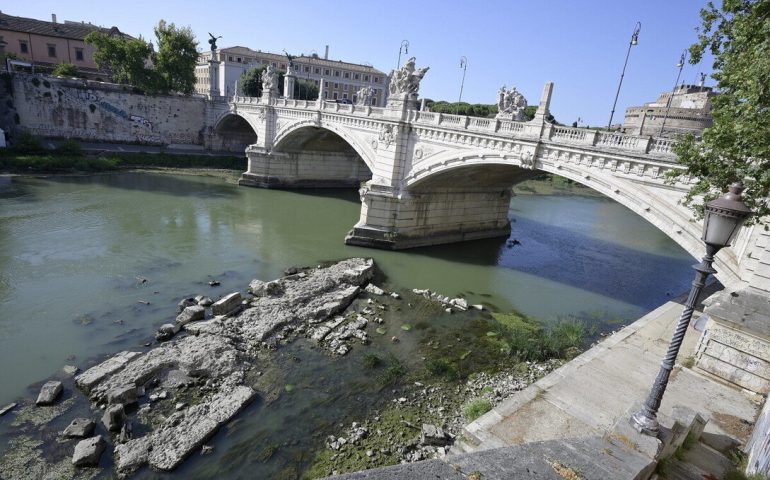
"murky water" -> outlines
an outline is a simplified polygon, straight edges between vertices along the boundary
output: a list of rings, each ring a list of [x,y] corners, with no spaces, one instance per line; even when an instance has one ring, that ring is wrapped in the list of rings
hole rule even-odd
[[[88,367],[91,360],[146,343],[159,325],[173,319],[178,299],[199,294],[216,295],[245,288],[251,278],[272,279],[288,267],[354,256],[372,256],[393,288],[428,288],[450,296],[462,296],[500,311],[514,309],[550,322],[569,315],[590,319],[601,331],[632,321],[689,286],[692,259],[670,239],[622,206],[574,185],[546,193],[517,195],[511,203],[512,235],[518,245],[499,239],[391,252],[344,246],[343,237],[359,217],[358,193],[351,191],[277,191],[237,187],[215,178],[127,173],[85,177],[17,178],[0,192],[0,406],[20,397],[36,395],[36,383],[56,373],[65,363]],[[326,429],[375,402],[378,388],[361,367],[361,348],[345,358],[331,358],[300,340],[279,351],[287,382],[299,387],[268,406],[258,401],[213,440],[216,450],[210,457],[193,456],[180,470],[186,478],[232,477],[267,478],[305,463]],[[462,324],[462,315],[443,319],[448,329]],[[8,432],[7,417],[0,419],[0,432]],[[395,354],[408,357],[408,341]],[[374,348],[396,348],[376,339]],[[212,278],[222,282],[218,288],[207,285]],[[141,473],[149,479],[162,476],[151,472]]]

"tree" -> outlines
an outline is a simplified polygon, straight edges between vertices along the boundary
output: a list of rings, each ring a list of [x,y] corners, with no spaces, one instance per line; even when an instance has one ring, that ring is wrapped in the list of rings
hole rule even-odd
[[[193,93],[195,84],[195,68],[198,58],[197,43],[190,27],[177,28],[173,23],[167,24],[164,20],[160,20],[154,30],[157,39],[158,51],[153,57],[154,65],[161,82],[161,91],[177,91],[188,95]]]
[[[98,67],[109,72],[114,82],[133,85],[152,93],[157,90],[157,82],[153,70],[147,67],[146,64],[152,52],[152,47],[140,37],[139,39],[130,39],[119,36],[111,36],[102,32],[94,32],[88,34],[84,40],[95,47],[94,60]]]
[[[255,67],[243,72],[239,78],[238,82],[239,92],[244,95],[254,97],[259,97],[262,93],[261,74],[266,69],[264,65],[259,67]],[[302,100],[317,100],[319,92],[319,87],[312,81],[297,79],[294,86],[294,98]],[[283,93],[284,77],[286,72],[279,70],[277,71],[278,79],[278,90]]]
[[[670,180],[690,175],[696,181],[685,197],[684,203],[694,207],[697,213],[702,213],[703,203],[720,195],[735,181],[745,182],[744,201],[755,214],[753,222],[770,213],[770,122],[770,0],[724,0],[720,11],[710,2],[700,12],[702,23],[697,43],[690,47],[690,63],[697,64],[708,49],[714,58],[712,77],[717,81],[718,94],[712,100],[713,126],[703,131],[702,140],[698,142],[693,135],[680,136],[674,150],[686,171],[670,172]]]
[[[79,77],[80,75],[77,67],[70,63],[59,63],[54,69],[52,73],[57,76],[72,77]]]

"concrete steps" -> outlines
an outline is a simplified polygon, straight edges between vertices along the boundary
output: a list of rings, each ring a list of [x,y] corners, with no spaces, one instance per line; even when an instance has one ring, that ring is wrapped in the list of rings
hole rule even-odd
[[[712,478],[723,478],[727,473],[736,469],[728,458],[718,451],[701,442],[698,442],[678,456],[671,457],[668,461],[664,461],[659,469],[661,480],[700,480]]]

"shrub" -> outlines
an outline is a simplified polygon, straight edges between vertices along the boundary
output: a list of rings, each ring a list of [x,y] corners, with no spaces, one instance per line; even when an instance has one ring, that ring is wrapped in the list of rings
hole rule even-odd
[[[13,146],[13,150],[18,153],[30,154],[41,153],[45,151],[39,138],[27,132],[23,132],[16,137]]]
[[[471,422],[475,420],[492,409],[492,405],[490,401],[482,398],[478,398],[473,400],[472,400],[463,406],[463,414],[467,421]]]
[[[366,353],[363,358],[363,363],[365,367],[369,369],[373,369],[379,366],[383,363],[382,359],[377,355],[372,353]]]
[[[56,148],[56,153],[63,155],[78,156],[82,156],[82,150],[81,146],[79,142],[73,139],[68,139]]]

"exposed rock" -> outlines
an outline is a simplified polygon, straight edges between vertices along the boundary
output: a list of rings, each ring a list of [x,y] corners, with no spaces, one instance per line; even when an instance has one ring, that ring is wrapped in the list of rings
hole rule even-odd
[[[75,379],[77,385],[88,393],[97,383],[101,382],[104,378],[117,372],[122,369],[133,359],[142,353],[136,352],[123,351],[102,363],[87,370],[82,374],[77,376]]]
[[[195,297],[195,300],[199,306],[205,307],[209,307],[210,306],[214,303],[212,299],[210,297],[206,296],[199,295]]]
[[[401,298],[399,294],[395,292],[392,292],[390,295],[391,297],[395,299],[399,299]]]
[[[107,392],[107,400],[108,404],[118,404],[129,405],[137,402],[138,396],[137,388],[132,384],[125,384],[114,388]]]
[[[201,455],[206,455],[212,453],[214,448],[213,446],[205,445],[204,444],[201,448]]]
[[[239,292],[234,292],[229,294],[212,304],[211,308],[214,315],[227,315],[239,308],[240,308],[242,299]]]
[[[166,376],[161,385],[165,388],[173,389],[183,387],[189,385],[192,381],[191,377],[184,371],[178,369],[174,369],[169,371]],[[160,393],[162,393],[164,399],[167,394],[165,391]],[[157,396],[160,398],[160,395]]]
[[[79,370],[80,369],[76,366],[70,365],[65,365],[62,369],[65,374],[71,376],[76,374]]]
[[[443,446],[448,444],[449,438],[442,428],[431,424],[423,424],[421,434],[420,443],[424,445]]]
[[[36,401],[36,405],[49,405],[55,402],[63,390],[62,382],[58,381],[48,381],[42,386],[39,394]]]
[[[199,305],[195,305],[186,307],[176,318],[176,325],[182,326],[190,322],[204,319],[205,312],[205,308]]]
[[[70,438],[84,438],[92,434],[95,427],[95,422],[89,419],[83,418],[75,418],[62,433],[62,436]]]
[[[368,293],[376,295],[381,295],[379,296],[385,295],[386,292],[382,289],[370,283],[365,287],[365,291]]]
[[[121,404],[109,405],[101,419],[105,427],[109,431],[119,431],[122,427],[126,417],[123,405]]]
[[[484,310],[484,306],[481,304],[474,304],[470,306],[478,311]]]
[[[199,303],[194,299],[196,298],[185,298],[180,301],[177,306],[177,314],[181,313],[187,307],[196,305]]]
[[[179,326],[167,323],[160,326],[155,335],[156,340],[161,341],[166,341],[171,339],[179,330]]]
[[[10,404],[9,404],[4,407],[0,408],[0,416],[2,416],[4,415],[17,406],[17,403],[12,403]]]
[[[72,464],[77,467],[86,466],[97,466],[100,458],[106,446],[106,443],[100,435],[80,441],[75,447],[74,453],[72,459]]]

